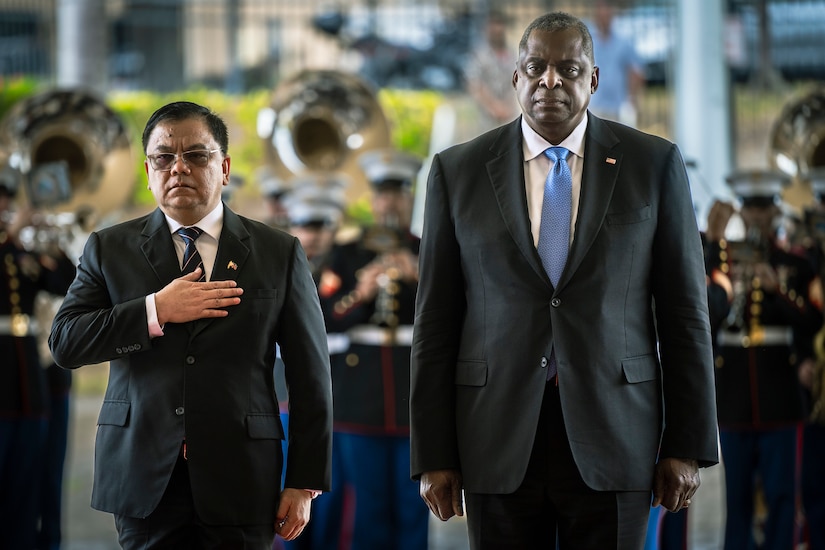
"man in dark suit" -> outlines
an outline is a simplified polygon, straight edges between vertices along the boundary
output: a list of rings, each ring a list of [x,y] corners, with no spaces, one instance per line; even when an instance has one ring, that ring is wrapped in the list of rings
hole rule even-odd
[[[557,537],[561,549],[642,548],[651,503],[675,511],[688,505],[699,484],[698,468],[717,463],[717,435],[710,336],[702,250],[683,160],[675,144],[588,114],[587,105],[598,84],[590,34],[580,20],[560,12],[538,17],[523,33],[513,82],[523,113],[522,118],[434,156],[428,182],[411,366],[411,472],[432,512],[442,520],[463,512],[461,489],[466,501],[472,548],[553,548]],[[556,168],[569,171],[566,221],[553,232],[545,232],[545,215],[558,213],[562,198],[541,205],[563,178],[547,177]],[[547,269],[558,257],[538,254],[543,241],[564,234],[561,275]],[[551,146],[565,147],[553,163],[545,152]]]
[[[76,276],[54,321],[49,343],[56,362],[67,369],[110,360],[109,382],[99,417],[92,507],[113,513],[123,548],[271,548],[276,531],[287,540],[297,537],[309,519],[311,497],[330,486],[331,419],[331,385],[325,331],[317,294],[303,250],[296,238],[230,211],[221,201],[221,189],[229,183],[230,162],[226,124],[208,109],[185,101],[162,106],[149,120],[144,131],[145,171],[159,208],[145,216],[90,234]],[[291,399],[290,447],[284,487],[281,491],[282,431],[273,377],[276,343],[282,352]],[[177,230],[198,226],[198,231],[183,238]],[[194,241],[197,252],[185,242]]]

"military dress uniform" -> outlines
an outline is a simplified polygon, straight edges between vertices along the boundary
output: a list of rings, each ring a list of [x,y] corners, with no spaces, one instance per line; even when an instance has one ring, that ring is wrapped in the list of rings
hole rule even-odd
[[[333,431],[331,488],[313,500],[310,521],[300,536],[291,541],[276,540],[275,549],[282,548],[289,550],[322,550],[347,548],[349,536],[343,529],[343,519],[350,516],[351,503],[347,491],[347,482],[341,459],[337,433]],[[343,190],[346,182],[338,176],[296,178],[289,182],[289,189],[281,197],[285,212],[285,230],[291,230],[297,227],[314,227],[318,230],[328,230],[334,233],[339,226],[345,205]],[[320,302],[324,308],[341,283],[329,268],[337,252],[334,243],[331,248],[318,255],[307,253],[312,276],[318,290]],[[289,403],[283,363],[279,353],[275,368],[275,382],[281,413],[281,419],[287,435],[289,430]],[[348,350],[349,344],[346,335],[332,332],[325,315],[328,347],[331,363]],[[289,456],[286,437],[283,446],[284,457]]]
[[[716,345],[715,369],[722,455],[725,465],[727,512],[725,539],[725,549],[732,550],[753,547],[753,524],[756,495],[756,482],[760,484],[767,514],[762,529],[765,549],[784,549],[796,547],[800,535],[795,527],[799,500],[799,449],[804,410],[797,370],[800,361],[811,356],[812,333],[821,325],[821,316],[809,298],[809,289],[814,277],[813,267],[802,252],[780,246],[776,238],[748,245],[723,241],[711,245],[721,271],[732,276],[733,294],[729,315],[715,335]],[[764,288],[761,279],[749,268],[760,262],[770,264],[779,280],[776,291]],[[734,187],[745,200],[769,197],[780,190],[758,186],[754,189]]]
[[[63,296],[74,278],[74,265],[66,258],[47,258],[25,251],[0,228],[0,284],[3,294],[0,298],[0,548],[33,548],[36,525],[37,490],[42,470],[42,448],[45,443],[49,395],[45,370],[40,361],[37,333],[50,327],[38,327],[35,316],[35,299],[40,290]]]
[[[379,278],[380,290],[374,299],[363,299],[356,291],[361,270],[385,254],[407,253],[417,259],[420,240],[403,226],[391,227],[377,225],[364,228],[359,238],[336,249],[328,278],[335,291],[320,300],[330,331],[347,335],[350,344],[347,352],[331,359],[333,383],[334,421],[347,478],[354,492],[355,509],[352,524],[351,550],[372,550],[382,548],[420,550],[427,547],[429,512],[418,492],[418,484],[410,481],[409,404],[411,347],[417,280],[405,280],[390,266]],[[412,178],[420,167],[420,161],[400,153],[378,153],[365,158],[367,177],[375,191],[383,185],[409,186]]]
[[[825,386],[825,330],[825,324],[814,337],[814,350],[816,357],[815,367],[819,372],[814,375],[812,387],[805,390],[804,394],[809,415],[804,431],[801,486],[805,520],[804,540],[808,550],[825,550],[825,462]],[[825,169],[817,169],[809,173],[812,189],[817,203],[806,209],[804,223],[800,229],[805,237],[795,239],[803,242],[809,252],[817,274],[817,282],[818,300],[814,300],[822,312],[824,292],[822,286],[825,279],[825,200]]]
[[[348,335],[349,345],[347,352],[331,358],[333,383],[334,429],[339,434],[347,472],[354,486],[356,507],[353,530],[354,539],[371,535],[360,531],[368,528],[375,540],[399,540],[399,545],[392,548],[426,548],[427,509],[418,494],[418,486],[409,479],[409,413],[410,361],[416,285],[399,280],[389,281],[387,295],[379,295],[375,301],[362,302],[351,294],[357,283],[356,272],[378,256],[361,241],[338,248],[331,270],[337,280],[338,290],[321,302],[330,331]],[[398,244],[417,255],[419,239],[407,234]],[[406,525],[420,526],[412,538]],[[353,548],[370,548],[356,543]]]

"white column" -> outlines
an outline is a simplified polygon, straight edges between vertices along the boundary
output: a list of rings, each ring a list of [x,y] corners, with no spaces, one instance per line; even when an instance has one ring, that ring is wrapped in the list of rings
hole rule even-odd
[[[109,48],[107,38],[108,19],[106,18],[104,0],[57,0],[57,84],[62,87],[82,87],[91,89],[101,93],[105,92]]]
[[[720,197],[729,201],[732,197],[724,179],[733,169],[730,86],[724,51],[724,0],[678,0],[676,17],[677,39],[674,55],[674,119],[675,139],[687,161],[699,227],[704,229],[707,221],[707,213],[714,200]]]

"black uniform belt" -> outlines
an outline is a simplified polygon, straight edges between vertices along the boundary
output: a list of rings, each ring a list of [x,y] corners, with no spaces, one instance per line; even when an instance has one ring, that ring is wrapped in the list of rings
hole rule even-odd
[[[39,330],[39,326],[36,319],[26,314],[13,314],[11,315],[0,315],[0,335],[9,335],[17,337],[36,336]]]
[[[376,346],[412,346],[413,325],[403,325],[393,328],[381,327],[370,325],[358,325],[348,330],[347,334],[351,343],[356,344]]]
[[[761,326],[748,331],[744,331],[733,332],[722,330],[717,333],[717,342],[718,346],[739,347],[772,346],[790,346],[793,342],[793,334],[790,327],[782,326]]]

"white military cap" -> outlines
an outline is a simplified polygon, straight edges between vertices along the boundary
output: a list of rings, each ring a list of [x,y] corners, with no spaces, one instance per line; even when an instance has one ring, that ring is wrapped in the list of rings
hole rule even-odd
[[[265,166],[260,168],[256,172],[256,180],[260,188],[262,196],[277,198],[286,193],[291,189],[290,183],[286,180],[274,174],[269,167]]]
[[[285,201],[292,199],[301,199],[311,202],[328,204],[344,210],[346,206],[346,196],[345,191],[350,181],[346,174],[338,172],[319,172],[315,173],[308,173],[293,177],[289,182],[290,191],[285,196]]]
[[[754,170],[748,170],[731,173],[726,179],[726,181],[735,195],[739,198],[745,201],[752,199],[767,199],[778,200],[782,192],[791,182],[790,176],[782,172],[776,171]]]
[[[283,200],[290,223],[294,225],[304,225],[314,223],[336,224],[340,222],[346,207],[345,188],[348,184],[348,179],[344,174],[336,173],[310,173],[295,177],[290,180],[290,191],[285,195]]]
[[[366,152],[359,156],[358,161],[367,179],[374,188],[392,187],[410,188],[422,165],[422,160],[411,154],[391,149],[379,149]]]
[[[336,207],[326,204],[314,203],[301,200],[292,200],[286,206],[288,220],[290,225],[297,226],[301,226],[315,224],[321,224],[327,226],[335,226],[340,222],[342,215],[342,211]]]

